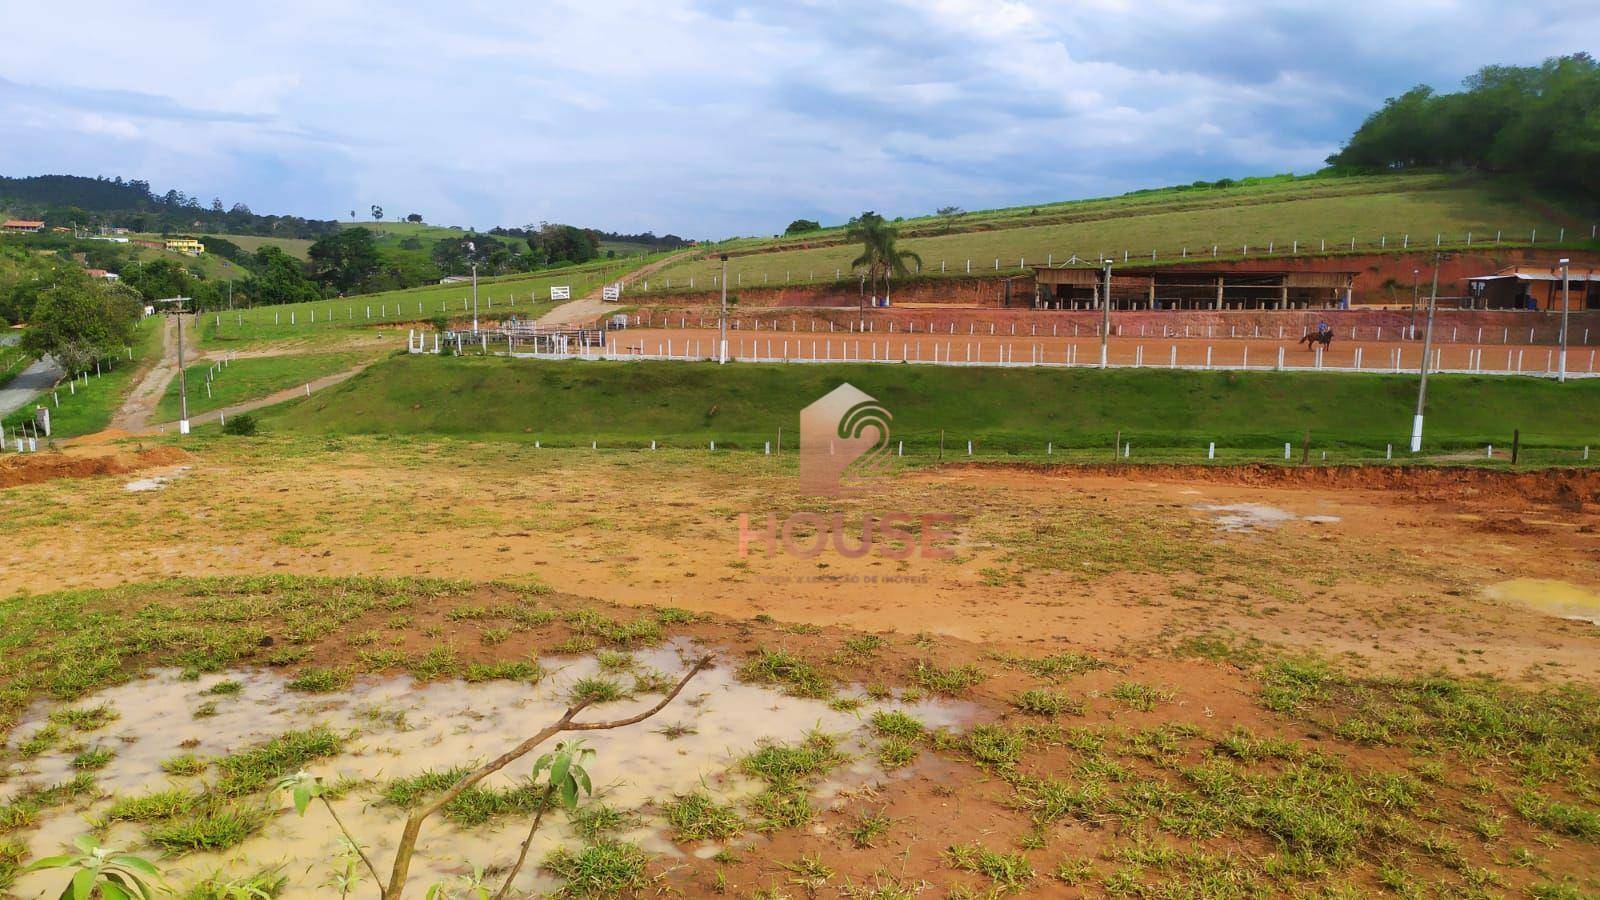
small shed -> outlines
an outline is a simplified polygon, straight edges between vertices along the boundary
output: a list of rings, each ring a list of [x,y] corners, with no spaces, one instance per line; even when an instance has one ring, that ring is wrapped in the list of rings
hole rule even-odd
[[[1563,308],[1563,274],[1559,266],[1509,266],[1491,275],[1474,276],[1467,279],[1469,287],[1468,302],[1471,308],[1557,312]],[[1570,291],[1570,309],[1575,311],[1600,309],[1600,272],[1591,267],[1568,269],[1567,280]]]

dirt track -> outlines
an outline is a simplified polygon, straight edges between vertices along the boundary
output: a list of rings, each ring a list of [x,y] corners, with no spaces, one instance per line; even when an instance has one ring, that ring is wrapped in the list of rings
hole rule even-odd
[[[1087,333],[1077,337],[1021,334],[907,334],[730,330],[730,355],[743,360],[905,360],[929,362],[1098,365],[1101,341]],[[1108,362],[1118,366],[1273,369],[1278,365],[1280,349],[1285,368],[1355,369],[1417,371],[1423,354],[1420,341],[1336,341],[1320,355],[1293,340],[1203,338],[1153,335],[1148,337],[1113,337],[1108,343]],[[1551,373],[1557,368],[1555,350],[1547,345],[1436,344],[1434,368],[1487,372]],[[715,327],[680,329],[631,329],[611,335],[612,351],[705,358],[714,356],[719,335]],[[1594,348],[1574,348],[1569,351],[1568,372],[1574,376],[1600,373],[1600,353]]]

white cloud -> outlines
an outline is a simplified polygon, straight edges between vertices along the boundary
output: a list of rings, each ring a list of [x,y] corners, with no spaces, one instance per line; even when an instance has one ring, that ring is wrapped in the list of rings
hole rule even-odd
[[[698,236],[770,232],[800,214],[836,220],[867,207],[904,215],[952,202],[971,208],[1317,165],[1376,103],[1422,80],[1446,87],[1485,62],[1525,63],[1596,44],[1600,10],[1575,0],[1506,5],[1479,0],[1327,4],[1094,0],[908,0],[868,7],[835,0],[747,3],[730,0],[555,0],[528,7],[478,1],[451,5],[286,0],[268,9],[228,3],[171,11],[99,0],[68,7],[0,0],[0,16],[12,37],[0,62],[0,171],[120,174],[256,207],[327,218],[375,203],[442,221],[483,226],[552,219],[626,230],[650,228]],[[1428,55],[1395,52],[1428,45]]]

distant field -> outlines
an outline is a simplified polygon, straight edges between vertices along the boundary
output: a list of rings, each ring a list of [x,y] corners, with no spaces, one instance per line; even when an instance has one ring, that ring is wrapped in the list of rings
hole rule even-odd
[[[237,245],[247,252],[253,253],[262,246],[276,246],[291,256],[302,261],[308,258],[307,251],[314,241],[309,239],[289,238],[281,238],[253,235],[217,234],[219,235],[204,235],[199,238],[203,241],[208,237],[220,237]]]
[[[940,220],[918,219],[901,223],[903,248],[921,254],[923,275],[965,275],[969,261],[974,274],[1014,273],[1024,266],[1107,255],[1148,261],[1153,250],[1164,260],[1210,255],[1215,244],[1219,257],[1237,257],[1247,244],[1253,255],[1288,252],[1297,240],[1300,252],[1347,247],[1353,237],[1362,248],[1400,245],[1409,233],[1411,243],[1431,245],[1438,233],[1448,242],[1461,242],[1470,231],[1477,242],[1492,240],[1498,230],[1506,241],[1526,242],[1535,228],[1543,241],[1554,241],[1560,226],[1545,209],[1493,182],[1438,175],[1276,181],[1248,187],[1155,192],[1109,199],[977,213],[954,220],[947,235]],[[843,229],[831,229],[797,238],[730,243],[729,277],[732,287],[832,281],[837,273],[849,279],[850,261],[859,254],[855,246],[839,244]],[[696,289],[710,288],[721,264],[702,258],[673,265],[651,277],[651,292],[685,289],[693,277]],[[1568,237],[1588,236],[1587,228],[1572,227]]]
[[[1308,428],[1317,446],[1380,459],[1386,443],[1402,444],[1409,429],[1417,382],[1409,377],[1266,373],[1250,375],[1142,370],[1039,370],[836,364],[793,365],[549,362],[427,356],[387,359],[347,383],[274,411],[275,426],[295,431],[493,436],[558,445],[648,446],[651,439],[682,447],[759,448],[780,429],[794,436],[800,409],[845,381],[874,396],[893,414],[894,438],[919,455],[937,449],[942,428],[951,453],[974,439],[980,453],[1043,454],[1048,441],[1061,453],[1073,448],[1107,448],[1119,431],[1144,459],[1175,448],[1193,458],[1212,440],[1228,455],[1245,451],[1280,460],[1284,441],[1299,446]],[[1487,443],[1508,444],[1511,428],[1521,428],[1524,443],[1565,447],[1567,456],[1600,433],[1600,382],[1556,384],[1540,380],[1445,376],[1430,381],[1429,449],[1480,448]]]
[[[223,311],[202,316],[201,343],[207,346],[226,346],[257,341],[291,339],[331,328],[358,328],[388,322],[413,322],[442,316],[457,317],[471,314],[472,284],[463,282],[303,303]],[[652,260],[636,257],[625,260],[599,260],[581,265],[522,274],[480,278],[478,291],[480,316],[491,316],[512,312],[523,317],[536,317],[556,305],[549,296],[551,286],[568,285],[572,298],[578,298]]]
[[[205,253],[198,257],[186,254],[130,245],[128,245],[132,258],[141,263],[147,263],[159,259],[171,260],[187,268],[201,272],[207,279],[225,281],[232,279],[241,280],[250,276],[248,272],[213,253]],[[163,237],[159,235],[130,235],[140,239],[159,240]]]

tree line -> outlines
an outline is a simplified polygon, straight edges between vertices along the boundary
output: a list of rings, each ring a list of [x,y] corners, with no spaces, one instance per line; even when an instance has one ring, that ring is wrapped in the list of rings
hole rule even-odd
[[[1423,84],[1385,102],[1383,107],[1368,117],[1340,151],[1327,159],[1331,165],[1343,168],[1390,171],[1420,168],[1461,167],[1523,176],[1543,185],[1579,191],[1590,200],[1600,197],[1600,64],[1586,52],[1548,59],[1538,66],[1487,66],[1465,80],[1461,91],[1442,94]]]
[[[128,228],[133,231],[162,234],[192,231],[218,231],[228,233],[313,239],[337,231],[341,226],[335,221],[289,216],[255,214],[244,202],[225,207],[219,197],[206,204],[199,198],[174,189],[161,194],[155,193],[148,181],[99,176],[45,175],[22,177],[0,177],[0,206],[15,216],[40,219],[52,227],[94,227],[102,225]]]

